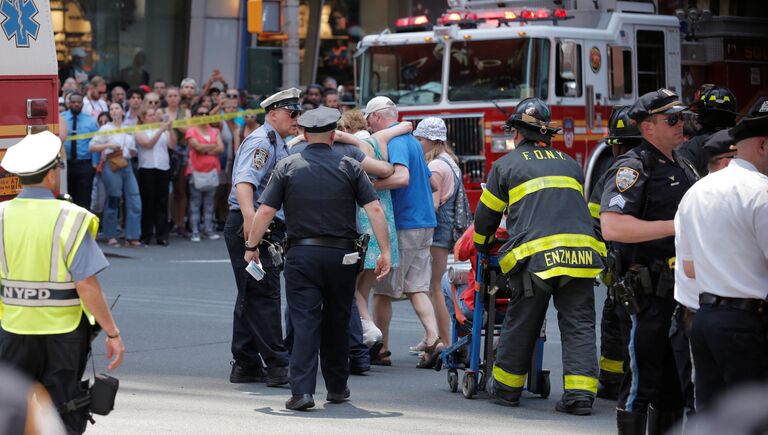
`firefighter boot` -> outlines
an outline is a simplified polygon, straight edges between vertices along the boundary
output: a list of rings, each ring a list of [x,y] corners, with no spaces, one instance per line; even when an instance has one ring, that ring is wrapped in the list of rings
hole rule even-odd
[[[647,418],[646,414],[626,411],[621,409],[617,409],[617,423],[618,435],[646,435],[646,424]]]
[[[623,378],[623,374],[615,373],[603,370],[600,371],[598,389],[596,397],[608,400],[616,401],[618,398],[618,394]]]
[[[648,435],[679,434],[681,433],[680,426],[674,431],[669,430],[676,427],[677,423],[681,421],[683,413],[682,409],[671,411],[663,411],[655,409],[652,404],[648,406]]]
[[[490,397],[499,404],[504,406],[515,407],[519,406],[522,391],[512,391],[507,387],[496,382],[492,374],[488,379],[486,387],[486,390]]]

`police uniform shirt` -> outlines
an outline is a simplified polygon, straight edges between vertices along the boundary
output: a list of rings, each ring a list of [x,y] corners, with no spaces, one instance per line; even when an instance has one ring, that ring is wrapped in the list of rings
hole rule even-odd
[[[95,132],[100,128],[94,118],[82,111],[77,116],[77,125],[76,132],[73,128],[73,115],[71,111],[67,111],[59,115],[65,119],[67,126],[69,135],[83,134]],[[67,159],[73,157],[77,160],[81,160],[92,159],[92,153],[88,151],[91,138],[76,139],[76,156],[71,155],[71,140],[65,140],[63,144],[66,152]]]
[[[74,282],[76,282],[97,274],[110,265],[90,233],[87,231],[76,253],[69,270]],[[50,190],[44,188],[34,187],[24,187],[17,197],[31,199],[47,199],[54,200],[54,196]]]
[[[353,239],[358,237],[356,225],[357,205],[362,206],[379,199],[373,187],[359,162],[335,152],[326,144],[310,144],[300,153],[291,155],[278,164],[265,191],[260,198],[260,202],[276,209],[283,207],[285,212],[288,239],[296,239],[318,237],[327,237]]]
[[[254,206],[257,206],[259,198],[263,192],[269,180],[271,172],[277,162],[288,156],[289,151],[284,140],[269,123],[266,123],[247,136],[236,153],[233,165],[232,176],[232,189],[229,196],[229,205],[231,210],[239,210],[240,206],[237,199],[236,186],[240,183],[250,183],[253,187],[253,196]],[[268,136],[270,132],[274,132],[275,140],[275,146],[271,144]],[[283,211],[279,210],[277,214],[278,219],[284,220]]]
[[[607,173],[601,204],[601,212],[613,212],[630,215],[645,221],[673,220],[680,200],[696,179],[691,169],[685,169],[676,161],[670,160],[660,151],[644,139],[639,146],[618,157]],[[666,260],[675,256],[674,237],[670,237],[629,245],[617,242],[613,244],[625,255],[634,256],[625,260],[649,266],[653,260]]]
[[[365,159],[366,155],[364,152],[357,147],[353,145],[340,143],[333,143],[332,150],[344,156],[347,156],[352,158],[359,162],[361,162]],[[306,141],[301,141],[290,148],[290,154],[297,154],[301,152],[307,148],[308,144]]]
[[[724,297],[739,298],[764,299],[768,296],[768,176],[759,173],[753,165],[745,160],[734,158],[726,168],[705,177],[690,189],[681,202],[677,218],[680,230],[677,237],[678,267],[682,268],[682,260],[694,262],[697,295],[693,296],[698,300],[698,292],[705,292]]]

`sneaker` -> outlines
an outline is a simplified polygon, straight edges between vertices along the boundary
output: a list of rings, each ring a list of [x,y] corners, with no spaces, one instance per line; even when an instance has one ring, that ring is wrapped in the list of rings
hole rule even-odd
[[[209,233],[207,236],[208,239],[211,240],[218,240],[222,237],[218,234],[214,233]]]
[[[375,342],[383,340],[383,335],[380,329],[370,320],[365,319],[361,318],[361,322],[363,331],[363,343],[370,348]]]
[[[196,233],[193,233],[190,239],[191,242],[200,242],[201,240],[200,235]]]

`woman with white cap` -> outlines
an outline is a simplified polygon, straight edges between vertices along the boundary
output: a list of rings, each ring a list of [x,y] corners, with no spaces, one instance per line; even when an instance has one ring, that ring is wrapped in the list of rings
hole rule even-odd
[[[461,182],[462,178],[460,169],[457,164],[458,159],[447,144],[447,129],[443,120],[435,117],[428,117],[419,122],[413,134],[421,144],[429,169],[432,173],[430,181],[433,187],[433,198],[437,219],[437,226],[434,231],[432,244],[430,250],[432,259],[430,287],[432,300],[437,320],[439,336],[446,340],[451,336],[451,320],[441,288],[441,279],[446,270],[448,256],[456,241],[453,235],[454,221],[454,205],[458,191],[462,186]],[[440,352],[434,351],[425,356],[419,366],[432,367]],[[417,344],[416,351],[421,346]]]

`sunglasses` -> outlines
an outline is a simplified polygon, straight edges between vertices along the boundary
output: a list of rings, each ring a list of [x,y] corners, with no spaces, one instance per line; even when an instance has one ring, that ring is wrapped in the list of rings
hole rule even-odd
[[[66,164],[64,160],[58,159],[57,163],[57,167],[60,169],[64,170],[66,168]]]
[[[196,113],[196,116],[206,116],[210,113],[206,111],[207,112],[200,112]]]
[[[300,115],[301,113],[300,111],[287,109],[281,109],[289,112],[291,120],[292,119],[294,119]]]
[[[145,102],[148,104],[159,104],[159,100],[146,100]]]
[[[225,94],[227,98],[234,99],[239,97],[239,95],[237,94],[232,94],[226,93],[228,94]]]
[[[683,120],[683,115],[679,113],[672,115],[668,115],[666,118],[666,122],[668,126],[672,127],[676,126],[679,122]]]

